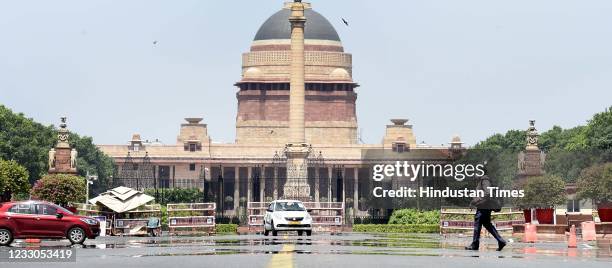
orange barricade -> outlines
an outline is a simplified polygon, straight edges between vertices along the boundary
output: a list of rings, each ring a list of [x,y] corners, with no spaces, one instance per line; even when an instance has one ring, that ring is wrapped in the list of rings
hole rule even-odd
[[[535,243],[537,239],[536,226],[535,224],[527,223],[526,222],[524,229],[525,229],[524,238],[524,242],[531,243]]]
[[[570,229],[570,232],[568,242],[568,248],[576,248],[577,246],[576,229],[575,225],[572,225]]]
[[[596,236],[595,225],[594,221],[587,221],[581,223],[582,233],[582,239],[585,241],[594,241],[596,240]]]

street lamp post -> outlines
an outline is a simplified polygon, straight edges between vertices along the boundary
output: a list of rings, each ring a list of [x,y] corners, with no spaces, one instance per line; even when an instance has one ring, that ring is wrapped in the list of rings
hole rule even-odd
[[[89,200],[89,185],[93,184],[93,181],[95,181],[99,178],[98,177],[97,175],[90,175],[89,171],[87,171],[86,178],[86,200],[85,204],[87,204]]]

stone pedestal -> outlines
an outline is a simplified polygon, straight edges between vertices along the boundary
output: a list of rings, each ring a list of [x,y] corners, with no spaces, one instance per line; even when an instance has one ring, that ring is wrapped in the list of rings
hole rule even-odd
[[[77,174],[77,151],[69,146],[69,133],[66,122],[66,116],[61,118],[60,128],[57,135],[58,139],[56,146],[49,151],[48,158],[48,167],[49,165],[48,173],[53,174]]]
[[[305,144],[300,145],[288,145],[286,150],[287,162],[287,181],[284,187],[284,198],[289,199],[295,199],[305,201],[310,201],[310,188],[308,181],[307,159],[309,152],[309,147]]]
[[[54,164],[50,168],[48,172],[54,174],[58,173],[65,174],[77,174],[76,163],[76,159],[72,162],[73,149],[69,148],[54,148],[55,154]]]

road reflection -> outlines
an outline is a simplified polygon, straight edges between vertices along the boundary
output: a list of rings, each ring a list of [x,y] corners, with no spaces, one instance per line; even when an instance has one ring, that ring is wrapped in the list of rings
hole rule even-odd
[[[469,237],[456,235],[452,236],[447,235],[443,236],[435,234],[368,234],[348,233],[341,235],[318,234],[310,237],[289,235],[274,237],[267,237],[259,235],[227,235],[196,237],[169,236],[152,238],[142,237],[105,237],[94,240],[88,240],[84,246],[72,246],[84,250],[103,250],[130,249],[136,252],[132,257],[163,256],[188,256],[211,255],[252,254],[278,254],[284,246],[291,245],[291,253],[300,254],[331,254],[346,255],[350,254],[369,255],[424,256],[493,258],[533,258],[560,257],[577,259],[586,258],[594,258],[609,259],[611,255],[610,240],[601,239],[595,242],[579,242],[578,248],[568,248],[565,240],[561,237],[541,241],[537,243],[522,243],[519,238],[514,238],[514,242],[509,244],[503,252],[496,252],[496,241],[490,238],[484,238],[479,251],[466,251],[462,249],[469,241]],[[27,244],[22,241],[17,241],[12,246],[18,248],[43,246],[48,247],[66,247],[71,245],[66,241],[45,241],[37,245]]]

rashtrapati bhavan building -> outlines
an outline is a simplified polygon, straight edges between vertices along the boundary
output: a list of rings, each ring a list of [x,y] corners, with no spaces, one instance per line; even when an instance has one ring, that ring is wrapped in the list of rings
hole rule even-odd
[[[208,134],[208,126],[202,118],[185,118],[175,144],[162,144],[157,141],[143,140],[139,134],[134,134],[128,144],[116,145],[100,145],[101,150],[115,159],[117,166],[116,183],[136,188],[202,188],[208,199],[224,203],[222,207],[231,212],[248,201],[263,202],[285,197],[297,197],[318,202],[345,202],[347,208],[357,208],[361,197],[365,195],[359,188],[358,181],[369,179],[371,174],[366,165],[377,160],[369,158],[362,152],[373,149],[387,149],[392,152],[401,153],[418,147],[412,127],[406,119],[393,119],[386,127],[385,135],[378,144],[361,144],[358,135],[358,123],[356,113],[356,102],[358,95],[354,90],[360,85],[353,79],[352,55],[344,50],[340,37],[330,22],[311,8],[310,3],[290,2],[266,20],[256,34],[250,50],[242,55],[242,77],[234,85],[237,89],[236,139],[234,143],[216,143]],[[445,149],[462,144],[457,136],[450,145],[437,148]]]

